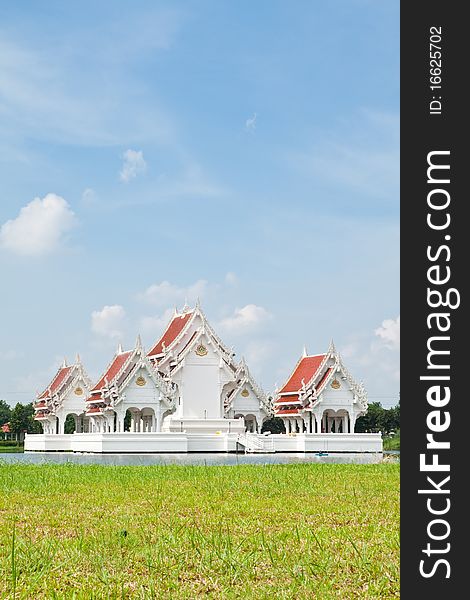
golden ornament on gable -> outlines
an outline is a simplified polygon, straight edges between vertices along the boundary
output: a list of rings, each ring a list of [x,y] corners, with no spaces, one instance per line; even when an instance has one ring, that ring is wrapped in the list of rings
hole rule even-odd
[[[138,376],[136,379],[136,384],[139,386],[145,386],[146,384],[146,379],[142,376]]]
[[[205,356],[208,354],[208,350],[202,343],[198,345],[196,349],[196,354],[199,356]]]
[[[78,386],[74,391],[75,395],[79,396],[83,395],[83,390],[82,388]]]
[[[334,389],[340,389],[341,385],[339,381],[335,378],[331,383],[331,387]]]
[[[249,393],[248,389],[244,388],[241,393],[241,396],[246,397],[250,396],[249,395]]]

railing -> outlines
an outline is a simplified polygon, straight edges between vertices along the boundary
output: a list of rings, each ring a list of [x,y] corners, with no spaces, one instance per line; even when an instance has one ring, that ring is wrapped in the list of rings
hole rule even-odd
[[[274,452],[274,440],[269,436],[263,436],[255,433],[251,433],[247,432],[247,433],[239,435],[237,440],[240,445],[244,446],[246,453],[253,453],[257,452],[261,453],[270,452]]]

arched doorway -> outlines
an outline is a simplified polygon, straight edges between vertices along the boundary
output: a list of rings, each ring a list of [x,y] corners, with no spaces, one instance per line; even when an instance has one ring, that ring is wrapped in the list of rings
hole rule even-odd
[[[343,409],[337,411],[330,409],[328,409],[323,412],[322,419],[322,432],[331,433],[349,433],[351,425],[350,423],[349,414],[347,410]]]

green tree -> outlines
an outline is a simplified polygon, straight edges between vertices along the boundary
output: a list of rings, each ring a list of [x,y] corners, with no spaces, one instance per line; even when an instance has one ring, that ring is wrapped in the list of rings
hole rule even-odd
[[[18,402],[11,412],[10,427],[11,432],[17,434],[20,442],[24,441],[24,433],[40,433],[42,429],[41,425],[34,420],[34,410],[32,402],[26,405],[19,403]]]
[[[10,407],[4,400],[0,400],[0,426],[1,426],[10,421],[12,412]]]
[[[263,423],[261,431],[263,434],[265,431],[269,431],[274,434],[277,433],[285,433],[285,427],[283,422],[281,418],[277,417],[273,417],[268,419]]]
[[[378,432],[380,431],[387,434],[391,431],[396,431],[400,429],[400,405],[387,409],[383,408],[379,402],[374,402],[369,404],[367,414],[356,421],[355,432]]]

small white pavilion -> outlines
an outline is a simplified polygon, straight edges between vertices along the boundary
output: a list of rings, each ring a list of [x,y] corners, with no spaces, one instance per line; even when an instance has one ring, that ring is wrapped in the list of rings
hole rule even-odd
[[[64,434],[65,421],[68,415],[73,415],[76,432],[88,431],[89,421],[85,413],[86,408],[85,400],[91,388],[91,382],[78,354],[75,363],[69,366],[65,359],[46,389],[38,395],[35,405],[35,419],[41,423],[44,433],[51,434]]]
[[[274,403],[274,414],[282,419],[287,433],[354,433],[356,419],[367,413],[367,394],[362,383],[356,382],[346,368],[332,341],[325,354],[309,355],[305,349],[286,382],[277,392]]]

